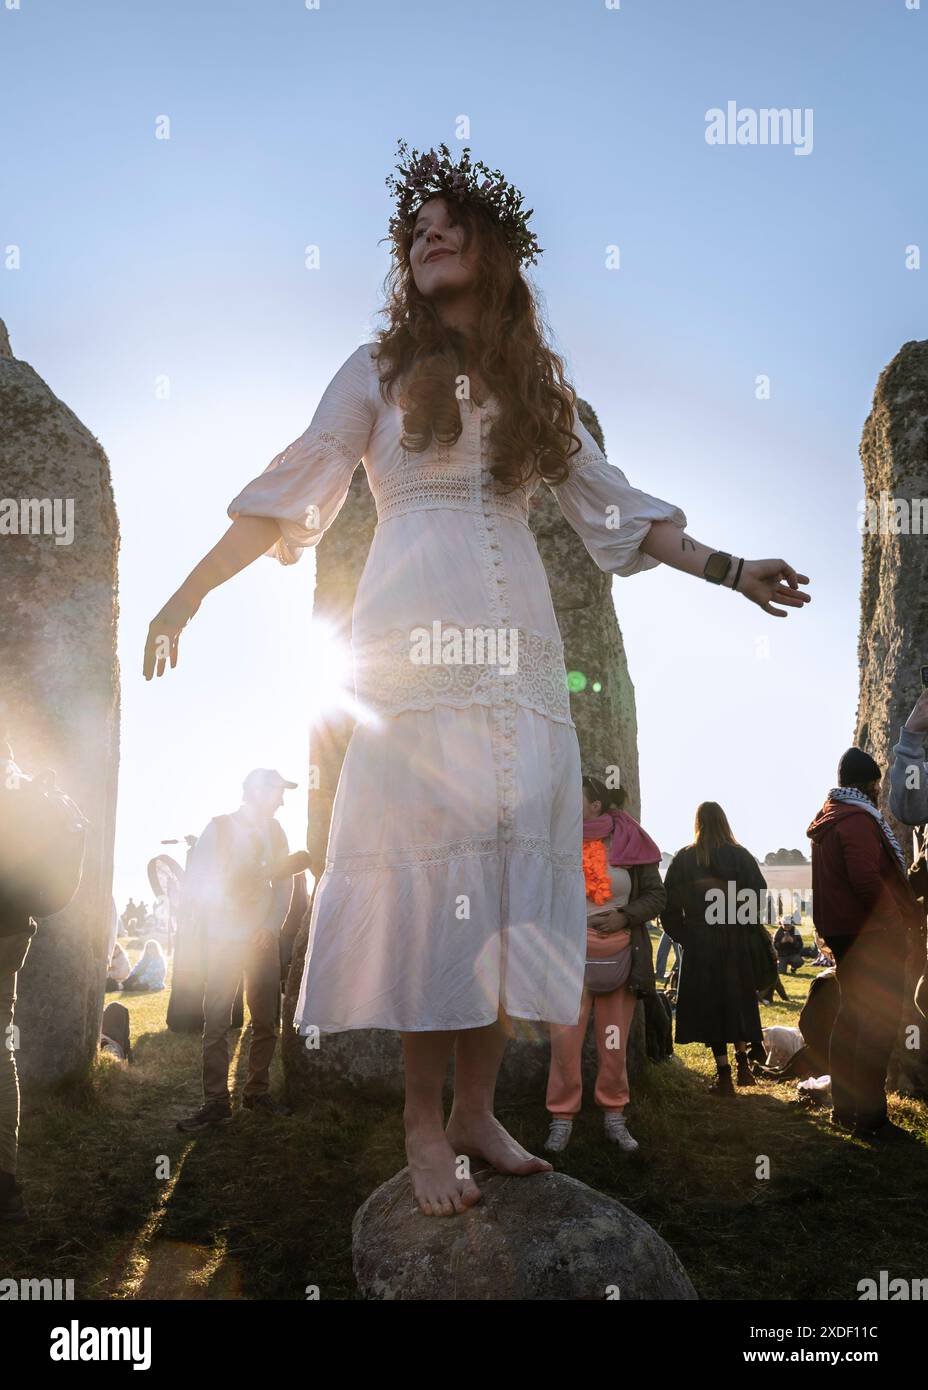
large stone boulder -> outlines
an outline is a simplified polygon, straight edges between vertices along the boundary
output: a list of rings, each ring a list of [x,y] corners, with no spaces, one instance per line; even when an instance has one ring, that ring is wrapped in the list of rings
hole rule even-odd
[[[515,1031],[503,1057],[497,1084],[497,1100],[499,1104],[535,1102],[543,1104],[547,1084],[550,1056],[547,1025],[514,1020],[512,1024]],[[646,1062],[646,1049],[644,1007],[639,1000],[635,1010],[626,1045],[626,1063],[631,1086],[639,1080]],[[593,1028],[588,1027],[582,1054],[582,1073],[586,1097],[591,1104],[598,1063]]]
[[[860,691],[854,742],[867,750],[885,769],[891,765],[893,744],[921,690],[920,666],[928,662],[928,515],[923,520],[912,505],[928,498],[928,341],[913,341],[905,344],[879,376],[870,413],[865,423],[860,448],[866,499],[873,506],[864,520],[859,648]],[[905,1046],[902,1033],[890,1073],[890,1084],[907,1094],[928,1095],[928,1045],[914,1051]],[[907,985],[903,1029],[914,1023],[925,1036],[924,1021],[913,1006],[914,986],[921,968],[916,966]],[[901,846],[911,855],[911,829],[893,821]],[[884,778],[882,811],[888,816],[889,782]]]
[[[532,500],[530,521],[545,568],[565,649],[567,670],[574,675],[570,698],[585,770],[601,777],[608,766],[619,766],[630,813],[639,814],[636,703],[611,594],[612,578],[597,567],[562,516],[550,488],[541,485]],[[401,1096],[403,1077],[400,1043],[396,1034],[360,1030],[322,1037],[318,1050],[308,1049],[291,1027],[302,975],[309,913],[294,945],[285,999],[282,1052],[288,1092],[293,1104],[305,1103],[334,1087],[371,1085]],[[341,513],[317,548],[314,614],[347,644],[350,634],[352,605],[376,524],[376,509],[362,468],[357,470]],[[310,761],[318,772],[318,787],[310,793],[308,847],[317,881],[323,870],[335,789],[353,726],[351,715],[335,715],[311,741]],[[545,1028],[525,1028],[506,1051],[497,1090],[500,1103],[543,1098],[548,1062]],[[639,1076],[645,1057],[643,1011],[639,1005],[628,1051],[630,1079]],[[589,404],[579,400],[580,418],[603,448],[602,428]],[[591,1034],[585,1053],[585,1072],[590,1079],[596,1066]]]
[[[463,1215],[445,1218],[423,1217],[414,1204],[407,1168],[376,1190],[359,1209],[353,1221],[353,1266],[361,1297],[372,1300],[485,1301],[694,1300],[698,1297],[676,1254],[654,1230],[623,1205],[564,1174],[551,1172],[524,1177],[507,1177],[489,1170],[474,1173],[483,1199]]]
[[[70,907],[39,926],[19,981],[16,1020],[19,1033],[18,1066],[22,1076],[50,1080],[82,1073],[98,1050],[111,905],[118,748],[119,687],[116,657],[118,528],[108,461],[98,441],[28,364],[13,357],[5,327],[0,323],[0,494],[20,507],[14,531],[13,509],[5,508],[0,537],[0,588],[3,594],[3,620],[0,624],[0,705],[17,761],[29,775],[50,767],[89,820],[83,881]],[[61,544],[44,524],[55,502],[59,504]],[[67,503],[73,503],[73,537],[67,534]]]
[[[302,1105],[316,1098],[336,1096],[347,1089],[403,1099],[405,1079],[400,1035],[384,1030],[358,1030],[322,1035],[310,1046],[290,1028],[284,1038],[284,1046],[291,1059],[286,1071],[288,1097],[293,1104]],[[504,1054],[497,1082],[496,1105],[536,1103],[541,1108],[544,1104],[550,1056],[546,1025],[513,1020],[514,1034]],[[636,1008],[627,1045],[627,1065],[631,1086],[640,1078],[646,1061],[644,1010],[640,1002]],[[583,1051],[582,1069],[586,1094],[591,1098],[597,1069],[597,1057],[593,1031],[588,1029]],[[453,1078],[453,1063],[448,1070],[449,1089]],[[301,1055],[296,1060],[293,1055],[299,1048]]]

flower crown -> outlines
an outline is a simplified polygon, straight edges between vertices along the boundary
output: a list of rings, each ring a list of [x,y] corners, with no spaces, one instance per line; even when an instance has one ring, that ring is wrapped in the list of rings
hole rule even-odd
[[[405,140],[398,140],[396,152],[400,161],[396,165],[400,178],[389,175],[385,182],[396,200],[396,212],[389,221],[390,234],[398,250],[402,244],[402,236],[414,211],[431,197],[440,196],[482,205],[498,220],[510,249],[520,263],[535,264],[542,250],[527,224],[534,209],[523,209],[524,198],[519,190],[506,181],[500,170],[491,170],[483,161],[471,162],[469,147],[464,147],[456,164],[446,143],[421,154],[415,148],[411,152]]]

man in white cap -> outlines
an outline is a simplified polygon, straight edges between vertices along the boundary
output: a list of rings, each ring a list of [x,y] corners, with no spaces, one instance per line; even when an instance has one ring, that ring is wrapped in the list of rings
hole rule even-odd
[[[206,955],[203,1045],[203,1106],[176,1126],[186,1132],[228,1123],[232,1113],[228,1080],[229,1062],[228,1034],[232,1007],[243,974],[252,1029],[247,1078],[243,1093],[243,1107],[269,1114],[287,1113],[269,1094],[269,1069],[276,1043],[280,988],[279,933],[289,908],[293,875],[308,868],[309,857],[304,850],[290,855],[285,835],[275,816],[283,801],[283,792],[297,786],[272,769],[250,771],[243,784],[243,803],[237,812],[212,818],[193,849],[184,887],[192,924],[202,933]]]

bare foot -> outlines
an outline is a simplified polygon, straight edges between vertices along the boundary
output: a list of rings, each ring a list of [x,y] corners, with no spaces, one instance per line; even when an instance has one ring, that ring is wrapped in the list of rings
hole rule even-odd
[[[448,1142],[455,1152],[483,1159],[499,1172],[514,1175],[524,1175],[554,1170],[551,1163],[530,1153],[516,1141],[490,1111],[473,1111],[456,1114],[453,1109],[445,1132]]]
[[[428,1216],[448,1216],[463,1212],[480,1200],[481,1192],[471,1177],[459,1177],[461,1150],[454,1149],[441,1128],[419,1126],[407,1121],[406,1150],[413,1192],[421,1212]]]

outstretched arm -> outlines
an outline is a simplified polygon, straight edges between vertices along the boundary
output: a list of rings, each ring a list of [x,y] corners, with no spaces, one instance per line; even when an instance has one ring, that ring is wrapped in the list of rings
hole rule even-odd
[[[788,563],[780,559],[744,561],[739,570],[740,557],[733,556],[723,583],[724,587],[733,588],[737,579],[737,590],[772,616],[788,616],[783,610],[773,607],[774,600],[788,607],[799,608],[810,601],[810,595],[799,588],[800,584],[808,584],[808,577],[797,573]],[[655,521],[640,545],[640,550],[654,559],[688,574],[703,577],[707,559],[714,553],[712,549],[688,536],[682,528],[670,521]]]
[[[376,414],[370,345],[362,345],[349,356],[325,390],[309,427],[271,462],[229,505],[233,525],[188,577],[150,625],[143,666],[146,680],[176,665],[179,633],[197,610],[204,596],[265,553],[277,556],[281,563],[292,564],[304,548],[315,545],[336,517],[347,496],[356,466],[366,452]]]
[[[281,534],[278,522],[271,517],[242,516],[233,523],[220,540],[199,563],[150,624],[144,655],[143,672],[146,681],[154,675],[162,676],[169,660],[172,669],[177,665],[179,634],[196,612],[206,594],[246,567],[275,544]]]
[[[705,563],[713,551],[686,534],[686,516],[679,508],[630,485],[623,472],[608,463],[599,445],[574,412],[572,430],[580,442],[581,450],[568,458],[568,478],[551,488],[563,514],[601,570],[624,577],[663,563],[695,576],[704,577]],[[772,606],[773,600],[798,609],[810,600],[798,587],[809,581],[781,559],[744,561],[738,574],[739,558],[735,556],[723,583],[736,588],[772,616],[787,616],[783,610]]]
[[[924,690],[920,696],[900,733],[899,740],[893,749],[894,761],[890,771],[890,794],[889,805],[891,813],[904,824],[912,826],[925,824],[928,819],[928,763],[925,759],[925,739],[928,734],[928,690]]]

